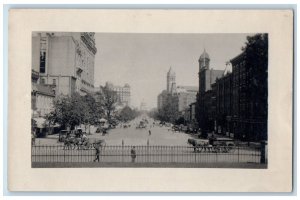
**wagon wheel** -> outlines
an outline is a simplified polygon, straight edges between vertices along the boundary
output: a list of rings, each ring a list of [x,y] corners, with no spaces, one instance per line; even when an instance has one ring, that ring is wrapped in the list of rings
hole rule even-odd
[[[236,148],[235,147],[234,145],[229,145],[228,148],[228,152],[234,153]]]
[[[220,152],[220,147],[218,146],[213,146],[212,150],[214,150],[211,152],[218,153]]]

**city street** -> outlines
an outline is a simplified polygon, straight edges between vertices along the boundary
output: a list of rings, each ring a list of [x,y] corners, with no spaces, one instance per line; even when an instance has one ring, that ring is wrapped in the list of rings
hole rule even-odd
[[[147,145],[147,141],[149,141],[149,145],[156,145],[179,146],[187,146],[187,140],[193,136],[185,133],[179,132],[172,132],[169,127],[164,127],[166,126],[161,127],[158,125],[153,126],[153,120],[150,119],[147,128],[141,129],[136,129],[136,127],[141,118],[140,118],[126,124],[132,125],[128,128],[121,128],[119,124],[115,129],[109,130],[107,135],[103,136],[99,133],[97,133],[93,130],[91,135],[87,135],[91,142],[95,140],[102,139],[106,140],[106,145],[122,145],[122,141],[124,141],[124,145]],[[58,143],[58,134],[54,135],[50,135],[46,138],[36,138],[36,145],[62,145],[62,143]],[[149,130],[151,131],[151,135],[149,135]]]
[[[146,128],[136,128],[140,121],[147,117],[143,116],[125,124],[129,128],[124,128],[124,124],[120,124],[114,129],[109,130],[107,135],[93,132],[88,137],[91,143],[95,143],[99,139],[105,140],[106,144],[100,148],[100,156],[99,161],[103,163],[129,163],[133,162],[140,163],[222,163],[260,163],[260,152],[258,149],[246,147],[236,147],[225,152],[216,152],[211,149],[196,149],[191,145],[187,144],[187,140],[194,136],[181,132],[173,132],[170,127],[154,125],[152,119],[146,118],[149,122]],[[68,148],[63,147],[63,143],[58,141],[58,135],[51,135],[46,138],[37,138],[35,146],[32,151],[32,159],[34,163],[90,163],[96,158],[95,149],[93,148],[86,149]],[[134,162],[132,161],[131,152],[134,145],[137,156]],[[151,130],[151,136],[149,133]]]

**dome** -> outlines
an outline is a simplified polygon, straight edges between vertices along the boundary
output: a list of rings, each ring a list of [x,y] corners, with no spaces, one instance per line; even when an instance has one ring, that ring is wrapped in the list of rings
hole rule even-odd
[[[205,59],[210,59],[209,55],[208,54],[204,48],[204,51],[200,57],[199,59],[201,60],[207,58]]]

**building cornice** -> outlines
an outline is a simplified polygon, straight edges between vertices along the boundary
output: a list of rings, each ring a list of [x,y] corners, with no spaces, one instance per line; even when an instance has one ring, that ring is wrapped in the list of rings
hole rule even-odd
[[[95,45],[95,41],[93,37],[91,37],[89,33],[85,32],[84,32],[82,33],[81,34],[81,39],[90,51],[95,55],[97,53],[97,49]]]

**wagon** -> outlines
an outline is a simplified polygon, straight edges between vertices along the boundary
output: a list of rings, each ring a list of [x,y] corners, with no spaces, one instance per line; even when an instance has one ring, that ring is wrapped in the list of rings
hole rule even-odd
[[[71,135],[70,131],[66,130],[61,130],[59,134],[59,138],[58,141],[60,142],[64,142],[67,137],[69,137],[70,133]]]
[[[208,140],[210,141],[204,140],[188,139],[188,144],[191,144],[193,147],[194,152],[199,152],[218,153],[227,153],[231,152],[235,150],[234,146],[234,141],[231,139],[223,138],[222,140],[221,138],[219,139],[215,138],[213,139]]]

